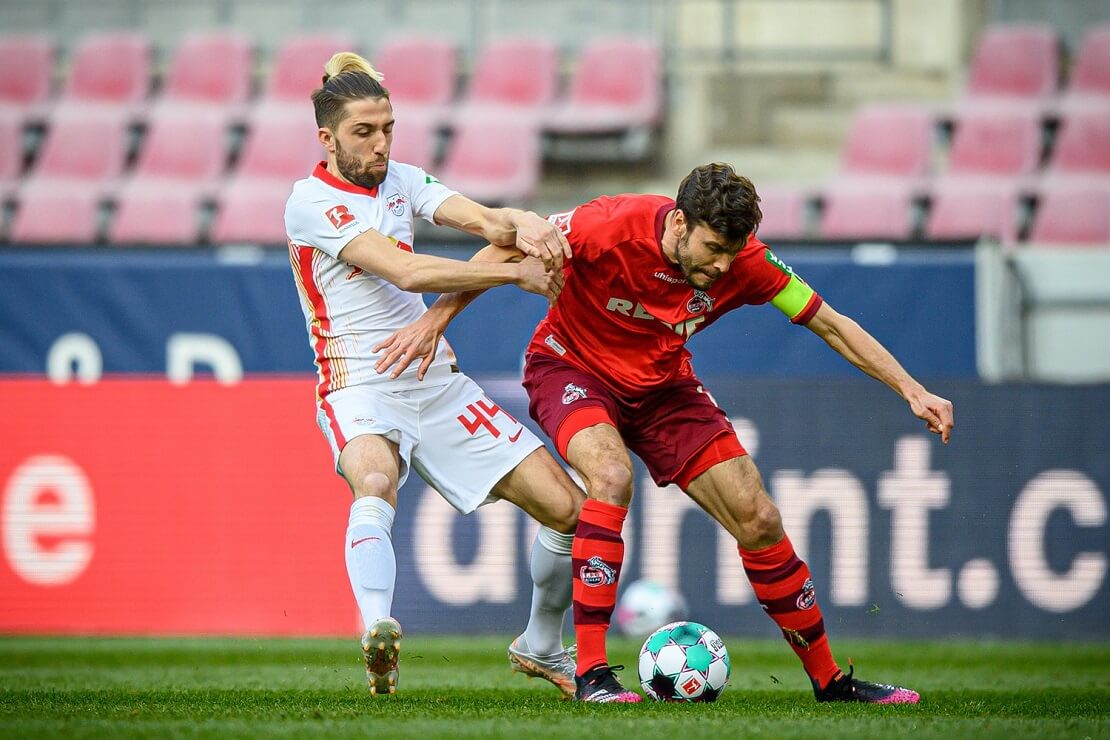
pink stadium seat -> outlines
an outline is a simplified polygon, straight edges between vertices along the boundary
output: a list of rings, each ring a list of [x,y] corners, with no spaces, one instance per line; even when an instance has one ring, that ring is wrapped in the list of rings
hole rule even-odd
[[[500,115],[522,116],[537,123],[554,99],[558,78],[559,57],[555,44],[544,38],[502,38],[491,42],[481,51],[469,84],[462,108],[456,112],[456,118],[472,115],[480,109]]]
[[[260,106],[253,111],[247,125],[247,132],[235,171],[237,176],[258,179],[276,179],[290,184],[309,175],[315,163],[325,156],[317,137],[317,127],[311,117],[311,108],[291,110],[283,106]]]
[[[800,189],[783,186],[765,185],[758,188],[763,218],[758,230],[759,236],[764,239],[798,239],[806,236],[806,196]]]
[[[922,108],[893,105],[871,105],[861,109],[856,115],[842,152],[841,169],[842,173],[902,176],[920,176],[926,174],[929,168],[932,137],[932,122],[930,114]]]
[[[108,103],[135,103],[145,98],[150,88],[151,80],[151,44],[146,36],[137,32],[121,31],[117,32],[88,34],[74,52],[69,65],[69,74],[63,95],[66,100]]]
[[[1073,68],[1069,93],[1086,96],[1099,96],[1110,99],[1110,25],[1101,25],[1088,30],[1083,39]]]
[[[996,178],[941,178],[934,183],[931,195],[931,206],[925,229],[925,236],[930,239],[974,239],[985,236],[996,238],[1011,244],[1016,238],[1017,198],[1020,185],[1015,181],[1002,181]]]
[[[18,243],[61,243],[78,245],[91,243],[96,240],[99,224],[98,194],[90,189],[73,182],[55,181],[31,184],[21,190],[18,198],[19,202],[9,235],[10,241]]]
[[[1036,109],[1025,106],[978,106],[964,110],[957,122],[950,152],[948,172],[963,174],[1020,175],[1032,173],[1038,166],[1042,143],[1040,116]]]
[[[251,43],[244,35],[231,31],[207,31],[188,34],[173,56],[166,78],[162,98],[166,101],[223,104],[237,104],[246,100],[250,92],[253,61]]]
[[[448,112],[448,104],[454,99],[458,73],[458,58],[456,46],[449,40],[431,37],[394,38],[383,46],[372,61],[376,69],[384,74],[383,85],[389,90],[391,102],[397,115],[404,121],[416,116],[428,118],[435,122],[443,121]]]
[[[292,190],[292,182],[239,180],[228,185],[217,202],[217,212],[210,235],[209,241],[215,244],[234,244],[239,243],[262,244],[285,244],[287,240],[284,225],[284,213],[285,205]]]
[[[117,209],[109,226],[108,241],[115,244],[188,245],[197,242],[199,197],[195,188],[165,184],[161,185],[134,181],[117,193]]]
[[[556,108],[544,127],[558,133],[602,133],[655,126],[661,118],[663,90],[661,59],[658,44],[646,40],[603,38],[592,42],[583,50],[575,68],[567,99]]]
[[[437,145],[437,137],[435,127],[430,119],[418,117],[410,119],[406,119],[394,129],[394,135],[390,155],[391,160],[413,165],[428,170],[434,165]]]
[[[1049,169],[1054,173],[1085,174],[1101,174],[1110,176],[1110,97],[1106,101],[1070,107],[1063,112]]]
[[[1059,41],[1055,31],[1050,26],[1030,25],[1026,26],[998,26],[988,29],[980,38],[971,65],[967,93],[970,97],[1004,97],[1041,98],[1052,95],[1057,89],[1059,70]]]
[[[264,95],[267,100],[307,104],[312,91],[321,86],[325,63],[336,53],[342,51],[358,51],[355,37],[349,33],[338,32],[332,33],[304,34],[287,39],[280,48],[272,64]]]
[[[31,175],[33,180],[60,179],[106,184],[121,174],[127,153],[127,115],[124,109],[99,105],[70,103],[56,109],[49,121],[47,131]]]
[[[1076,183],[1045,181],[1041,186],[1032,228],[1029,238],[1031,242],[1054,244],[1067,244],[1110,245],[1110,187],[1104,182],[1089,181]]]
[[[821,220],[821,235],[826,238],[839,239],[889,239],[896,240],[909,238],[912,232],[910,191],[908,187],[904,188],[891,187],[882,180],[872,185],[858,183],[828,190],[825,195],[825,202]]]
[[[24,109],[44,102],[49,97],[55,57],[55,45],[49,37],[37,35],[0,35],[0,104],[18,106]]]
[[[134,175],[143,180],[164,180],[203,185],[217,179],[223,171],[228,158],[227,130],[224,116],[206,107],[175,106],[159,108],[149,120]]]
[[[442,182],[480,202],[504,203],[521,201],[530,197],[534,192],[539,180],[541,161],[539,130],[529,124],[500,118],[472,118],[460,123],[452,140],[443,165],[440,169]]]

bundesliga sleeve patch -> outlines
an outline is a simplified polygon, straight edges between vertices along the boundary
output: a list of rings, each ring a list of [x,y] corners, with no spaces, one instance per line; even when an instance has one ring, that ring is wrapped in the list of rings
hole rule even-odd
[[[356,220],[355,216],[349,212],[347,206],[343,205],[335,205],[324,212],[325,215],[337,231],[342,231]]]

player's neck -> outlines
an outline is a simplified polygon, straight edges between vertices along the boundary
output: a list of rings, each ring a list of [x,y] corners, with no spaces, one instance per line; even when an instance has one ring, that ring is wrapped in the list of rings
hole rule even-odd
[[[335,157],[329,157],[326,168],[327,172],[335,178],[340,181],[350,185],[355,185],[342,174],[339,169]]]
[[[678,265],[677,252],[678,239],[674,227],[674,221],[677,210],[672,210],[665,216],[663,233],[660,240],[660,246],[664,259],[669,263],[673,265]]]

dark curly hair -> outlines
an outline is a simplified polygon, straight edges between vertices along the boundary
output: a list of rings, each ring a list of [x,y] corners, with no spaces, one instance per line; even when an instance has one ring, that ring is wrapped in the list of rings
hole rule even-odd
[[[725,238],[727,244],[741,244],[757,230],[762,218],[762,213],[759,206],[760,199],[751,181],[747,178],[737,174],[731,165],[720,163],[712,163],[695,168],[681,181],[676,199],[676,205],[685,215],[692,228],[698,225],[703,225]]]

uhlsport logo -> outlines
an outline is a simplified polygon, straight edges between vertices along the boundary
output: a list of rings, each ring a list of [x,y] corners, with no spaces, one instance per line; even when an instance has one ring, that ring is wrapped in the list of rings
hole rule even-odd
[[[616,578],[615,570],[604,562],[599,556],[593,556],[580,569],[580,579],[586,586],[595,587],[614,584]]]
[[[564,389],[564,394],[562,398],[562,402],[565,406],[577,401],[587,397],[587,390],[573,383],[567,383]]]
[[[408,202],[406,197],[402,194],[398,193],[394,193],[388,197],[386,204],[386,208],[394,215],[398,217],[402,216],[405,211],[405,206]]]
[[[711,311],[712,310],[715,299],[707,293],[703,291],[695,289],[693,295],[689,300],[686,307],[688,312],[694,314]]]
[[[798,597],[796,603],[797,608],[801,610],[807,610],[813,607],[816,602],[815,588],[812,579],[806,579],[802,587],[802,591]]]

